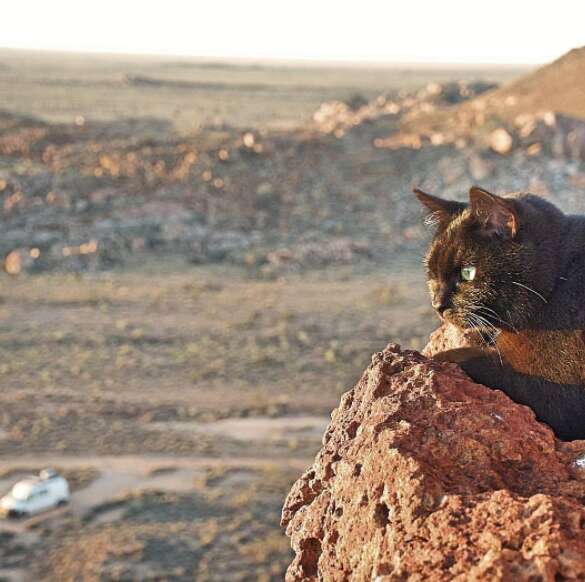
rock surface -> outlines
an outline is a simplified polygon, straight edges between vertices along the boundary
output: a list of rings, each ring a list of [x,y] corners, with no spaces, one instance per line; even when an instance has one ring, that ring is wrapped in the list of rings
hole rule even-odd
[[[341,398],[314,463],[293,486],[283,509],[282,520],[296,555],[287,572],[287,581],[338,580],[556,580],[585,578],[585,457],[585,442],[564,443],[556,440],[551,430],[537,421],[529,408],[513,403],[506,395],[471,382],[456,365],[433,362],[420,354],[391,345],[377,354],[357,385]]]
[[[471,330],[462,330],[449,323],[446,323],[430,334],[429,341],[421,352],[428,357],[432,357],[436,354],[453,349],[481,345],[481,340],[478,334]]]

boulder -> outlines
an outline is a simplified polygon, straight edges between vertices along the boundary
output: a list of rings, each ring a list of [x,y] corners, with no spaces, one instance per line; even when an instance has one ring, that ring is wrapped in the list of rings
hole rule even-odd
[[[391,344],[375,355],[357,385],[343,396],[323,439],[323,445],[311,467],[294,484],[283,507],[282,520],[296,556],[287,570],[287,581],[340,580],[416,581],[431,580],[552,580],[585,579],[585,441],[566,443],[557,440],[549,428],[536,420],[531,410],[510,400],[503,392],[475,384],[454,364],[435,362],[418,353]],[[455,346],[454,332],[442,330],[427,347],[428,354],[442,346]]]
[[[513,138],[507,130],[503,128],[498,128],[491,133],[489,137],[489,144],[492,150],[499,154],[504,155],[508,154],[512,151],[513,145]]]

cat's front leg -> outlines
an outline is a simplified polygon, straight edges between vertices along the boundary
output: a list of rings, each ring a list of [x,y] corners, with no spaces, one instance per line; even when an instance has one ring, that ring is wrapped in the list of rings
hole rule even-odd
[[[501,390],[516,402],[531,407],[539,420],[549,425],[558,437],[564,440],[585,439],[585,386],[578,384],[556,383],[537,376],[532,376],[520,373],[499,360],[499,356],[488,349],[468,348],[460,348],[439,353],[432,359],[457,363],[475,382],[491,388]]]
[[[507,376],[506,371],[496,351],[489,348],[469,347],[448,350],[437,354],[432,358],[437,361],[449,362],[458,364],[474,381],[492,388],[498,388],[505,391]]]

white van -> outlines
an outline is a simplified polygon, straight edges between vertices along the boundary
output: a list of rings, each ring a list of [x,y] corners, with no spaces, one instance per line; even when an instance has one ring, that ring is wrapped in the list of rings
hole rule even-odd
[[[0,500],[0,511],[8,517],[27,517],[68,503],[70,497],[69,486],[66,479],[51,469],[45,469],[37,476],[30,476],[20,481],[13,486],[11,491]]]

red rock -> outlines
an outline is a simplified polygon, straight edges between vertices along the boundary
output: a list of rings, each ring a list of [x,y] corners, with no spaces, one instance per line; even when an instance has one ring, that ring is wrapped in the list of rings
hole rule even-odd
[[[287,581],[398,580],[552,580],[585,578],[585,478],[576,459],[585,449],[585,442],[565,443],[557,441],[549,428],[536,421],[531,409],[514,403],[502,393],[473,383],[456,365],[430,361],[420,354],[391,345],[375,356],[356,387],[342,396],[314,463],[293,486],[283,509],[282,520],[296,555],[287,572]]]
[[[481,344],[481,340],[478,334],[470,330],[462,330],[449,323],[445,323],[431,334],[428,342],[422,352],[426,356],[431,357],[438,353],[449,350],[459,348],[476,346]]]

